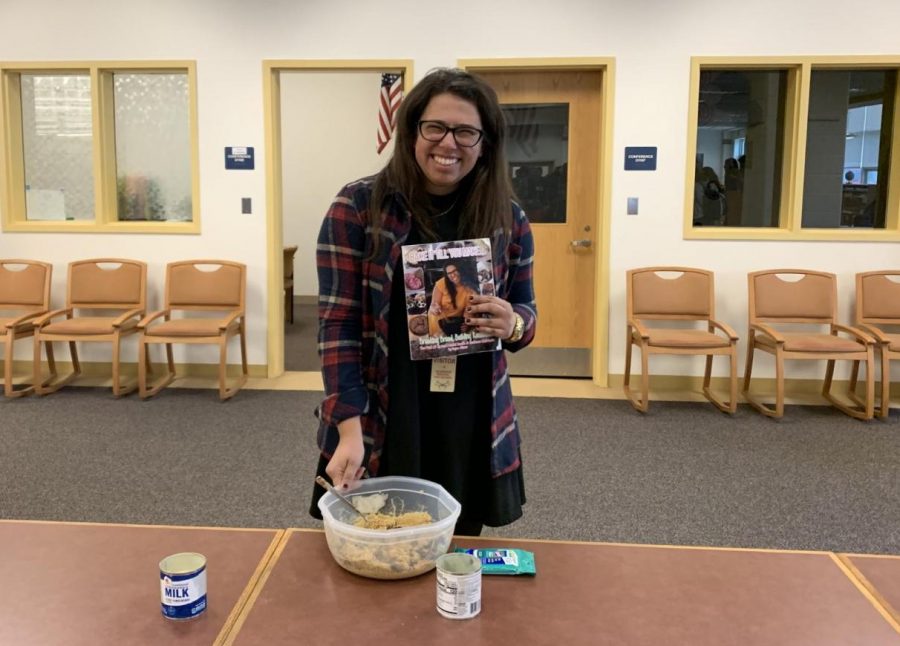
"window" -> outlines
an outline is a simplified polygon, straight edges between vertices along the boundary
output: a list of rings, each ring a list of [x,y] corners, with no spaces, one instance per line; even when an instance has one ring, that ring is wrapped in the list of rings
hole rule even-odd
[[[111,231],[192,233],[199,232],[195,80],[194,62],[160,64],[151,63],[6,66],[0,69],[4,97],[2,153],[6,164],[1,179],[4,231]]]
[[[509,165],[510,180],[516,196],[532,223],[565,223],[567,210],[568,148],[569,108],[567,103],[510,104],[501,106],[507,121],[508,136],[505,150]]]
[[[900,178],[891,165],[897,86],[900,57],[845,57],[837,58],[733,59],[692,59],[692,104],[685,206],[685,238],[866,240],[899,240]]]

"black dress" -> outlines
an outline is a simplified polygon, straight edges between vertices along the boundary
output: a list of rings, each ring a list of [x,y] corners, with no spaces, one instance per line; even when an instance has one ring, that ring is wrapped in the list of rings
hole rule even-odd
[[[522,515],[521,505],[525,502],[524,485],[521,468],[497,478],[491,477],[490,466],[492,404],[492,357],[490,352],[460,355],[457,360],[455,387],[453,392],[430,392],[431,360],[412,361],[409,355],[405,293],[402,282],[396,280],[392,288],[389,318],[388,358],[389,368],[388,383],[389,401],[385,439],[378,476],[399,475],[423,478],[440,484],[463,506],[456,533],[478,534],[481,525],[498,526],[511,523]],[[456,195],[433,197],[435,209],[434,224],[441,242],[458,239],[459,209],[455,203]],[[414,223],[405,244],[427,243]],[[316,503],[323,490],[316,485],[311,514],[320,518]],[[321,457],[317,472],[323,476],[327,460]],[[402,259],[394,271],[394,276],[403,276]]]

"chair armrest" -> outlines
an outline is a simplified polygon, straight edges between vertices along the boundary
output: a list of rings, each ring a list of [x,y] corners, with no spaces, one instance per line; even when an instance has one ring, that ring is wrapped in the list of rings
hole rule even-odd
[[[724,323],[711,319],[709,319],[710,331],[712,331],[712,328],[718,328],[728,336],[730,340],[734,341],[738,341],[739,337],[733,328]]]
[[[865,332],[857,328],[836,323],[832,323],[831,328],[832,333],[836,336],[836,332],[841,331],[846,333],[867,344],[875,344],[875,339]]]
[[[855,327],[871,335],[879,343],[890,343],[890,340],[883,330],[873,325],[864,323],[860,323]]]
[[[136,308],[136,309],[129,310],[121,315],[112,322],[112,327],[119,327],[124,324],[127,320],[132,318],[136,316],[141,316],[145,313],[143,309]]]
[[[63,309],[58,309],[45,314],[34,321],[35,327],[42,327],[53,318],[64,314],[71,318],[74,309],[70,308],[61,308]]]
[[[13,329],[32,319],[45,315],[48,312],[44,311],[36,311],[34,312],[28,313],[21,316],[6,323],[5,327],[8,329]]]
[[[781,344],[785,343],[786,339],[780,332],[768,325],[763,323],[751,323],[749,328],[760,332],[772,338],[776,343]]]
[[[643,339],[649,339],[649,332],[647,328],[641,323],[637,319],[633,319],[628,321],[628,325],[634,328]]]
[[[234,321],[234,320],[243,316],[245,314],[241,311],[233,311],[225,318],[219,323],[219,329],[224,330],[228,328]]]
[[[140,321],[138,322],[137,327],[141,329],[145,328],[148,324],[159,317],[164,316],[166,320],[169,320],[170,313],[170,309],[164,309],[150,313]]]

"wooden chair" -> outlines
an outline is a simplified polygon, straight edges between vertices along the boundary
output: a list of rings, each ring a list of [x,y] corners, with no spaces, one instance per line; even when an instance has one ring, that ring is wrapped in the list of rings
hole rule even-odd
[[[285,320],[293,324],[294,320],[294,258],[298,248],[296,245],[284,247],[283,252],[284,295],[285,297]]]
[[[245,313],[246,269],[244,264],[222,260],[188,260],[169,263],[166,270],[165,309],[150,314],[138,324],[143,333],[140,342],[138,379],[141,399],[153,396],[174,380],[175,374],[172,344],[215,344],[219,346],[219,396],[222,401],[233,396],[247,380],[248,370],[246,355]],[[229,388],[226,381],[228,340],[239,335],[242,372],[236,383]],[[151,370],[148,344],[165,344],[168,372],[155,382],[148,385],[148,374]],[[183,317],[172,318],[173,311],[189,311],[223,312],[222,318]],[[162,317],[162,322],[151,324]]]
[[[111,342],[113,350],[112,365],[113,393],[117,397],[127,394],[136,388],[136,383],[124,385],[120,379],[120,358],[121,338],[138,333],[137,323],[146,310],[146,264],[140,261],[110,258],[99,258],[69,263],[66,307],[46,314],[35,321],[34,348],[34,377],[35,393],[42,395],[54,392],[82,374],[76,346],[76,342]],[[74,370],[66,378],[58,379],[52,352],[52,343],[59,341],[68,342]],[[46,347],[51,376],[45,381],[41,380],[41,344]],[[84,310],[99,310],[112,313],[106,316],[96,316],[94,311],[85,315]],[[52,321],[64,314],[65,318],[57,322]]]
[[[876,351],[881,361],[881,382],[880,405],[877,411],[880,418],[888,418],[890,403],[890,359],[900,357],[900,333],[885,331],[884,326],[900,326],[900,282],[893,282],[890,278],[900,279],[900,270],[887,270],[861,273],[856,274],[856,325],[874,338]],[[856,394],[859,364],[858,360],[853,366],[850,384],[851,397],[857,404],[862,405]]]
[[[736,411],[737,400],[736,345],[739,337],[730,326],[715,320],[714,274],[710,271],[685,267],[648,267],[628,271],[626,288],[627,296],[627,328],[624,391],[634,407],[641,412],[647,412],[649,387],[648,361],[650,354],[706,355],[706,363],[702,390],[707,399],[722,411],[732,413]],[[728,355],[730,359],[730,398],[727,403],[713,395],[710,388],[712,363],[714,355]],[[641,399],[635,398],[630,389],[631,357],[634,344],[641,350]],[[643,323],[647,320],[674,321],[704,321],[708,329],[674,329],[670,327],[648,327]],[[679,272],[678,277],[668,278],[661,276],[659,272]],[[720,330],[725,336],[714,333]]]
[[[783,417],[784,401],[784,360],[827,360],[827,368],[821,394],[837,408],[851,417],[866,420],[872,418],[874,401],[874,362],[873,339],[862,330],[836,323],[837,294],[835,274],[799,269],[772,269],[749,273],[749,330],[743,394],[751,405],[765,415],[778,418]],[[835,398],[831,391],[835,360],[866,361],[866,394],[861,410],[857,410]],[[776,372],[776,400],[774,410],[751,395],[750,386],[754,355],[756,348],[774,355]],[[775,329],[769,323],[812,324],[829,325],[829,333],[813,332],[783,332]],[[784,280],[784,276],[800,277],[795,281]],[[838,337],[840,331],[852,338]]]
[[[34,392],[33,382],[20,388],[15,387],[13,381],[14,341],[33,336],[35,319],[49,312],[52,265],[43,262],[31,260],[3,259],[0,263],[0,329],[5,340],[4,365],[4,394],[8,397],[18,397]],[[52,353],[47,357],[52,362]]]

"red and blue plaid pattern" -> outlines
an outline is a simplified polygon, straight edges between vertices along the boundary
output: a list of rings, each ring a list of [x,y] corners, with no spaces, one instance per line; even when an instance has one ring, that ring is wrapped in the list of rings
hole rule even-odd
[[[369,205],[373,178],[365,178],[344,187],[333,202],[320,229],[316,252],[319,287],[319,326],[318,347],[326,396],[316,412],[320,420],[318,443],[324,455],[330,457],[338,442],[337,423],[360,415],[369,460],[366,466],[371,475],[377,475],[384,438],[388,405],[388,317],[394,271],[411,225],[411,215],[401,196],[395,195],[381,214],[380,244],[377,256],[371,257],[372,244]],[[534,337],[537,315],[533,285],[533,238],[527,218],[519,205],[512,203],[513,223],[511,234],[497,230],[492,238],[494,276],[497,295],[509,301],[525,322],[525,334],[517,343],[504,343],[504,350],[516,351],[528,345]],[[492,475],[496,477],[518,469],[520,438],[504,351],[493,352]],[[407,345],[395,351],[409,351]]]

